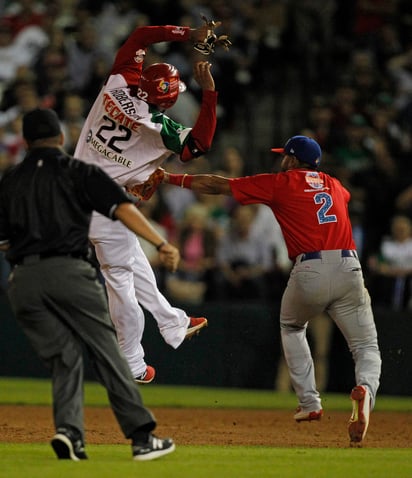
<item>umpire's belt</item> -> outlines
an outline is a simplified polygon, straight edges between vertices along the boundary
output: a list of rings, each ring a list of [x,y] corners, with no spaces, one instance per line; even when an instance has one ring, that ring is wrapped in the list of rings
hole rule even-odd
[[[310,252],[301,254],[297,259],[297,262],[301,262],[309,260],[318,259],[322,259],[322,251],[313,251],[315,252]],[[342,258],[347,257],[352,257],[358,259],[357,251],[353,250],[342,249],[340,252]]]
[[[17,260],[14,264],[17,265],[25,265],[34,264],[39,262],[45,259],[48,259],[54,257],[67,257],[79,259],[87,260],[87,254],[74,252],[72,253],[45,253],[29,255],[23,257]]]

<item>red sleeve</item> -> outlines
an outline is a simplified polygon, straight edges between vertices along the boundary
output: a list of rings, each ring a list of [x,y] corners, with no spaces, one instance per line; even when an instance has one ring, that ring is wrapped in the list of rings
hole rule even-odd
[[[230,178],[230,185],[233,196],[240,204],[244,205],[261,203],[272,206],[273,196],[277,181],[282,177],[272,173],[264,173],[251,176],[247,176],[236,178]]]
[[[211,147],[216,128],[216,109],[218,93],[216,91],[204,90],[203,93],[200,113],[194,126],[190,132],[180,158],[184,163],[207,152]]]
[[[190,27],[185,27],[167,25],[163,26],[149,26],[139,27],[134,30],[118,51],[110,75],[122,74],[129,85],[137,85],[139,81],[147,48],[153,43],[173,41],[178,41],[182,42],[188,40],[190,35]]]

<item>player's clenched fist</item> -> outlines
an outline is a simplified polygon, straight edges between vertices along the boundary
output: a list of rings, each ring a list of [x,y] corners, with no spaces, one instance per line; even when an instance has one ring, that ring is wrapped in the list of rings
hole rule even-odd
[[[170,272],[174,272],[177,270],[178,264],[180,260],[180,254],[178,249],[169,243],[165,242],[158,248],[160,261]]]

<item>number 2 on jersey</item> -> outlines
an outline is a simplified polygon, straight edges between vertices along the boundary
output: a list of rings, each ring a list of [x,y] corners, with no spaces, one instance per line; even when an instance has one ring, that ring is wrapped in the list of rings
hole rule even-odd
[[[333,222],[337,222],[337,217],[333,214],[328,215],[328,212],[333,205],[333,200],[330,194],[323,192],[314,195],[314,200],[315,204],[321,204],[321,206],[318,210],[317,213],[319,224],[321,224]]]

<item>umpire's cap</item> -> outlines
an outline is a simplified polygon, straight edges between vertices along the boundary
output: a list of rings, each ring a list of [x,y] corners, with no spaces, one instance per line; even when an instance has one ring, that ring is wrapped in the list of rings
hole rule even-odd
[[[306,163],[317,168],[320,165],[322,152],[320,147],[318,143],[313,139],[302,135],[297,135],[299,136],[294,136],[288,139],[284,147],[285,148],[272,148],[270,151],[294,156],[300,161]]]
[[[23,137],[28,141],[34,141],[38,139],[48,138],[57,136],[62,132],[59,118],[54,110],[48,109],[37,108],[30,111],[23,116]]]

